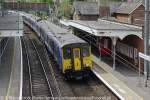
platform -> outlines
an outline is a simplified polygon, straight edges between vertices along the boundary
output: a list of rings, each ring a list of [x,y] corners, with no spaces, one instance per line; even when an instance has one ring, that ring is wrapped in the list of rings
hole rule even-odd
[[[4,16],[5,17],[0,16],[0,37],[9,37],[22,36],[23,34],[23,21],[22,16],[21,16],[18,14],[12,13],[8,13],[8,14]]]
[[[129,86],[130,85],[125,84],[125,76],[122,75],[114,71],[113,71],[112,67],[111,67],[105,63],[101,61],[99,60],[101,59],[99,59],[93,55],[92,54],[94,66],[93,71],[100,80],[102,80],[103,83],[113,92],[122,100],[148,100],[148,98],[146,99],[147,98],[143,96],[138,93]],[[129,83],[134,85],[135,83],[134,84],[131,82]]]
[[[9,39],[8,47],[5,52],[2,58],[2,64],[1,69],[3,66],[3,70],[0,70],[0,97],[1,97],[0,99],[7,100],[13,100],[11,99],[17,100],[21,100],[22,96],[22,48],[21,44],[20,37],[11,37],[10,41]]]
[[[11,70],[12,59],[14,58],[12,58],[14,49],[14,39],[12,38],[10,38],[8,42],[8,46],[7,44],[6,49],[3,54],[1,58],[0,59],[1,60],[0,67],[1,68],[0,73],[0,96],[6,96],[7,92],[7,90],[9,82]]]

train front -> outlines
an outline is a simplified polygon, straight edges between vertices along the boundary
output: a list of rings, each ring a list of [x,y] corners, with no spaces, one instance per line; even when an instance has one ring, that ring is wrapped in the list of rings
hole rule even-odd
[[[80,79],[84,77],[88,77],[90,75],[92,68],[91,50],[91,47],[86,43],[76,43],[74,44],[66,45],[66,46],[62,48],[62,52],[63,64],[63,72],[67,78],[73,78]]]

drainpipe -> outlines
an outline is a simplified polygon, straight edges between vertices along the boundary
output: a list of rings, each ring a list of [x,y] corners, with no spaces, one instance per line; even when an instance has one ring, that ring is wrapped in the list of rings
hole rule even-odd
[[[149,55],[149,52],[148,54],[149,50],[149,46],[148,48],[149,44],[149,0],[145,0],[145,13],[144,26],[144,51],[145,55]],[[145,60],[144,61],[144,74],[146,78],[147,76],[147,80],[149,76],[149,62]]]

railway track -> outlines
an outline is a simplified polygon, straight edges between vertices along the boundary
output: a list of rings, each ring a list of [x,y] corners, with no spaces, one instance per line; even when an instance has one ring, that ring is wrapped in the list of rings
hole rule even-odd
[[[51,85],[48,79],[48,76],[47,76],[44,64],[45,62],[42,60],[40,55],[37,49],[35,44],[34,43],[29,37],[25,36],[22,40],[24,45],[24,47],[26,51],[26,58],[28,67],[28,71],[29,85],[30,85],[29,87],[30,91],[29,92],[31,93],[29,93],[32,99],[36,98],[37,99],[39,97],[43,99],[48,98],[48,97],[52,99],[53,100],[54,98],[54,96]]]
[[[1,40],[0,43],[0,59],[2,57],[7,46],[9,41],[9,38],[5,38]]]
[[[60,80],[58,81],[59,85],[60,89],[61,87],[62,96],[64,97],[68,97],[68,99],[78,100],[85,99],[85,100],[87,99],[91,100],[91,99],[97,100],[101,99],[99,100],[118,100],[120,99],[108,89],[94,74],[95,73],[91,73],[91,75],[88,79],[86,78],[87,79],[77,80],[64,80],[64,78],[60,71],[59,72],[58,66],[55,62],[53,57],[51,53],[49,53],[49,58],[51,62],[51,64],[53,68],[56,78],[56,80]],[[81,98],[84,97],[86,98]]]
[[[32,40],[34,41],[35,45],[39,45],[40,43],[40,46],[36,46],[38,51],[39,52],[43,52],[38,54],[42,57],[40,58],[44,60],[48,63],[44,63],[45,67],[46,65],[45,70],[46,71],[49,81],[50,79],[50,83],[52,87],[52,90],[56,99],[57,96],[57,99],[61,99],[62,95],[61,94],[61,90],[60,90],[56,77],[58,76],[55,76],[55,73],[52,67],[52,63],[56,63],[54,61],[50,61],[49,58],[48,54],[45,47],[43,43],[42,43],[37,39]]]
[[[43,43],[33,34],[29,34],[27,35],[32,37],[32,41],[36,47],[38,52],[39,52],[39,56],[41,57],[42,61],[44,61],[43,65],[45,69],[45,73],[47,74],[47,77],[50,83],[51,88],[54,98],[66,100],[72,99],[75,100],[79,100],[83,99],[86,100],[86,98],[90,100],[93,99],[98,100],[96,99],[105,100],[118,100],[118,98],[102,83],[96,76],[92,74],[88,79],[78,80],[64,80],[64,78],[62,74],[58,68],[59,68],[54,59],[51,53],[45,50],[44,43]],[[37,58],[34,59],[34,55],[32,55],[32,60],[31,58],[30,62],[34,62],[33,59],[36,61]],[[30,89],[30,87],[26,88],[28,86],[25,86],[25,91],[26,90]],[[33,52],[33,50],[29,50],[28,52]],[[26,73],[30,72],[29,71],[26,70]],[[28,39],[25,41],[29,41]],[[29,77],[31,76],[27,76],[25,77]],[[30,82],[27,83],[30,84]],[[81,98],[84,97],[85,97],[85,98]],[[31,33],[33,33],[32,31]],[[47,54],[48,52],[48,56]],[[29,56],[31,56],[30,54]],[[28,79],[29,81],[29,78]]]

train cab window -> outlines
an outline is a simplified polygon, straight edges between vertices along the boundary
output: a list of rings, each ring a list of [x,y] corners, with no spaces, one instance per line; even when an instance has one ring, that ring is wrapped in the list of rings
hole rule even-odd
[[[82,54],[83,52],[83,57],[87,57],[90,56],[89,47],[85,46],[87,47],[83,47]]]
[[[71,57],[71,48],[64,48],[63,51],[64,59],[70,59]]]

